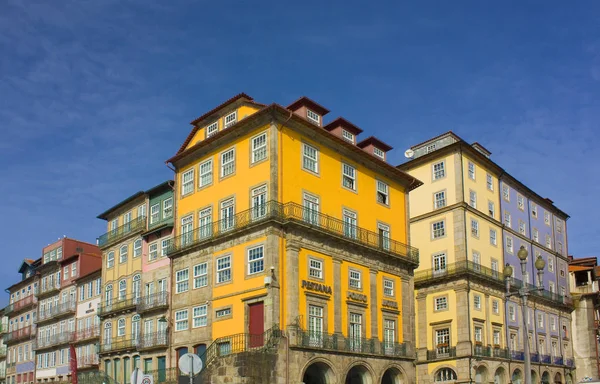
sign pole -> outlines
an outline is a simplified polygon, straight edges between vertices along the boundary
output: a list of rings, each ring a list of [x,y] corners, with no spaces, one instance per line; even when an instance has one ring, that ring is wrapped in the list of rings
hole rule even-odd
[[[193,373],[194,373],[192,368],[191,367],[193,367],[193,355],[190,354],[189,358],[190,362],[190,372],[189,384],[193,384]]]

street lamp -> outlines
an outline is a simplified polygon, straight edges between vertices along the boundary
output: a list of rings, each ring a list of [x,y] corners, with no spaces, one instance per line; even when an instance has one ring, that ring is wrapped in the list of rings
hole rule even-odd
[[[527,299],[530,293],[543,290],[543,272],[545,265],[545,263],[540,254],[535,261],[535,266],[538,276],[537,287],[531,289],[525,282],[517,291],[511,292],[511,278],[513,274],[513,267],[507,263],[503,272],[506,284],[506,298],[513,296],[521,298],[523,324],[524,334],[523,338],[524,350],[524,360],[525,370],[524,374],[525,384],[532,384],[531,377],[531,358],[529,350],[529,335],[526,317],[527,309]],[[517,254],[517,255],[520,260],[522,275],[524,277],[527,272],[527,261],[528,253],[524,246],[521,246]]]

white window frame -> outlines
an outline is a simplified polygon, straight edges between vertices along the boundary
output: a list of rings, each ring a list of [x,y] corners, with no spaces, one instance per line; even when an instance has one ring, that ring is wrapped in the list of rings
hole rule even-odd
[[[549,226],[550,226],[551,221],[550,212],[544,210],[544,223]]]
[[[251,163],[253,164],[267,159],[267,134],[268,133],[264,132],[256,136],[251,139],[251,147],[252,145],[251,151],[252,155],[251,156]]]
[[[432,177],[434,181],[437,180],[441,179],[445,177],[445,161],[441,161],[432,165]]]
[[[493,301],[492,299],[492,312],[495,314],[499,314],[499,301],[494,299]]]
[[[228,231],[233,229],[235,225],[235,200],[233,197],[220,202],[220,230],[223,232]]]
[[[176,271],[176,294],[187,292],[189,289],[189,268],[186,268]]]
[[[547,258],[548,270],[550,272],[554,272],[554,258],[550,256]]]
[[[532,233],[532,238],[535,242],[539,243],[539,230],[538,232],[537,228],[533,228]]]
[[[481,296],[477,294],[475,294],[474,297],[474,308],[478,310],[480,310],[482,305],[481,304]]]
[[[199,188],[205,187],[213,183],[213,158],[205,161],[199,164]]]
[[[507,227],[512,228],[512,215],[506,209],[504,212],[504,223]]]
[[[148,247],[148,260],[151,261],[156,260],[158,257],[158,241],[157,241],[150,243]]]
[[[445,220],[442,220],[434,222],[431,225],[431,233],[432,239],[436,239],[445,237]],[[435,227],[437,226],[438,228]]]
[[[181,174],[181,195],[184,196],[190,194],[194,192],[194,177],[195,175],[194,168],[190,168]]]
[[[232,255],[225,255],[216,259],[215,263],[216,273],[216,284],[226,283],[232,281]],[[219,265],[221,261],[223,261],[223,265]]]
[[[383,160],[385,160],[385,152],[379,148],[375,147],[373,147],[373,154],[377,157]]]
[[[302,169],[318,174],[319,172],[319,150],[315,147],[311,145],[306,143],[302,143]]]
[[[493,245],[497,245],[497,231],[493,229],[490,229],[490,244]]]
[[[194,280],[194,289],[205,287],[208,285],[208,266],[207,262],[206,262],[195,265],[193,268]]]
[[[357,191],[357,173],[355,167],[346,163],[342,163],[342,184],[344,188],[349,189],[353,191]]]
[[[509,315],[509,319],[512,321],[516,321],[516,313],[515,306],[511,305],[509,305],[508,308]]]
[[[524,196],[518,193],[517,194],[517,205],[519,210],[524,211],[525,206],[524,201]]]
[[[235,111],[229,114],[224,117],[224,129],[226,129],[232,126],[237,123],[237,111]]]
[[[449,309],[448,308],[448,300],[447,296],[439,296],[434,299],[434,305],[435,311],[440,311]]]
[[[476,209],[477,207],[477,194],[475,191],[471,190],[469,192],[469,204],[472,208]]]
[[[308,274],[309,278],[319,279],[323,279],[323,261],[309,257],[309,272]]]
[[[169,197],[162,202],[162,213],[163,219],[169,218],[173,216],[173,198]]]
[[[490,201],[488,201],[488,215],[493,218],[495,215],[495,206],[494,202]]]
[[[260,245],[258,246],[252,247],[247,250],[247,261],[248,267],[247,274],[250,275],[258,274],[264,272],[265,254],[264,256],[265,250],[264,245]]]
[[[220,164],[221,162],[220,171],[220,177],[223,178],[235,174],[235,167],[236,169],[235,159],[236,155],[235,150],[235,146],[226,150],[220,154]]]
[[[219,121],[217,120],[206,127],[206,138],[208,138],[214,135],[214,134],[218,133],[219,129]]]
[[[389,185],[386,183],[382,181],[378,180],[376,180],[377,196],[377,201],[382,204],[388,206],[390,205],[389,190]]]
[[[526,234],[526,223],[524,221],[520,220],[519,221],[519,232],[520,234],[525,236]]]
[[[157,204],[153,204],[150,208],[150,224],[153,224],[160,221],[160,203],[155,203]]]
[[[511,253],[512,254],[514,253],[513,240],[514,239],[510,236],[506,236],[505,242],[506,241],[507,252]]]
[[[384,278],[383,281],[383,290],[384,296],[393,297],[395,296],[395,286],[394,281],[390,279]]]
[[[494,189],[493,178],[491,174],[487,173],[486,178],[487,188],[489,191],[493,191]]]
[[[434,274],[441,274],[446,272],[447,268],[447,255],[444,251],[436,254],[435,253],[432,257],[432,262],[433,266]]]
[[[215,318],[220,318],[224,317],[229,316],[232,314],[232,309],[231,307],[227,307],[227,308],[220,309],[215,311]]]
[[[317,125],[320,125],[321,117],[320,115],[319,115],[315,112],[309,109],[306,109],[307,117],[308,120]]]
[[[444,207],[447,205],[446,200],[446,192],[444,191],[439,191],[434,193],[434,209],[439,209]]]
[[[471,234],[472,236],[479,237],[479,222],[475,219],[471,219]]]
[[[510,188],[508,185],[504,184],[502,186],[502,196],[505,201],[510,202]]]
[[[129,246],[127,243],[119,248],[119,264],[126,263],[128,258],[128,254]],[[125,250],[125,252],[122,251]]]
[[[534,203],[532,203],[531,206],[531,213],[533,217],[537,219],[538,217],[538,208],[536,204]]]
[[[193,308],[192,311],[192,328],[205,327],[207,326],[208,308],[209,307],[205,304]]]
[[[473,162],[469,161],[468,164],[468,175],[469,179],[474,180],[476,179],[476,173],[475,175],[476,170],[475,169],[475,165]]]
[[[353,145],[355,142],[355,138],[354,134],[344,129],[342,129],[342,138],[352,143]]]
[[[142,255],[142,239],[138,239],[133,242],[133,256],[134,258],[138,257]]]
[[[184,331],[188,329],[189,327],[189,320],[188,309],[183,309],[185,310],[180,310],[175,312],[175,331]]]
[[[362,289],[362,275],[361,271],[354,269],[350,268],[348,274],[348,285],[350,289],[354,289],[358,290]]]

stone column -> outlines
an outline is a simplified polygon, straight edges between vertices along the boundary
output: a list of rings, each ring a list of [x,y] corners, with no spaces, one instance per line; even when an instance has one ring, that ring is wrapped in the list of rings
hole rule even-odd
[[[378,270],[370,269],[370,303],[371,325],[371,338],[378,338],[378,309],[377,284],[377,276]]]
[[[485,328],[485,341],[484,346],[487,345],[492,345],[493,343],[493,333],[491,321],[490,312],[491,301],[489,293],[485,293],[485,317],[486,321]]]
[[[286,265],[285,275],[286,286],[285,299],[286,303],[285,307],[286,311],[285,319],[286,323],[286,327],[296,323],[299,310],[299,254],[300,246],[297,242],[288,240],[286,246]]]
[[[266,329],[268,329],[279,323],[281,329],[283,319],[281,318],[280,305],[280,299],[281,289],[280,282],[281,274],[284,273],[280,268],[280,236],[273,232],[267,234],[265,250],[266,262],[265,266],[266,272],[266,277],[271,277],[271,283],[268,289],[268,295],[265,301],[265,319]],[[270,267],[274,267],[273,271]]]
[[[342,309],[341,272],[341,266],[342,260],[334,257],[333,262],[333,294],[334,316],[334,327],[333,332],[341,334],[343,332],[342,327]]]
[[[471,320],[469,314],[469,289],[466,284],[455,288],[457,304],[456,308],[457,316],[457,340],[456,349],[457,356],[467,356],[472,354],[470,338],[471,326]]]
[[[402,322],[402,329],[403,341],[406,345],[407,353],[411,354],[414,352],[416,343],[416,336],[414,298],[414,280],[404,276],[401,279],[401,287],[402,293],[400,307]],[[427,344],[427,325],[425,322],[423,327],[419,327],[419,337],[423,331],[424,336],[424,340],[419,339],[419,345],[426,350]],[[426,322],[426,305],[425,298],[423,295],[422,303],[419,303],[419,322],[421,325],[422,317]]]
[[[417,357],[419,361],[427,361],[427,352],[428,344],[427,335],[428,331],[426,298],[427,294],[423,292],[419,292],[416,296],[418,316],[417,343]],[[405,339],[413,339],[410,335],[410,326],[406,326],[405,324],[410,321],[406,313],[402,313],[403,321],[403,336]],[[413,295],[410,293],[404,293],[405,287],[403,283],[403,299],[402,306],[404,312],[405,306],[406,296]]]

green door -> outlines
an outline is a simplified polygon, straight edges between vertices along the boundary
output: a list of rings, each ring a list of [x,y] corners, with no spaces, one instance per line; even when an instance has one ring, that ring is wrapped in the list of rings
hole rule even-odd
[[[162,383],[166,381],[166,358],[165,356],[161,356],[157,358],[158,378],[158,383]]]

